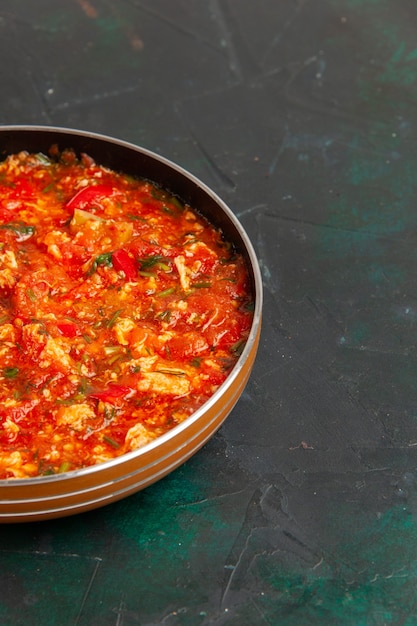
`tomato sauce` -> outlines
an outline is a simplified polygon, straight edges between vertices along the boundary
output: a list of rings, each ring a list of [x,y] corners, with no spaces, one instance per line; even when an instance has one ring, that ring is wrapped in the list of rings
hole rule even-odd
[[[198,212],[148,181],[137,179],[106,169],[84,154],[79,160],[73,152],[53,150],[50,156],[23,152],[10,156],[0,164],[0,478],[18,478],[59,473],[103,462],[142,446],[186,419],[214,393],[233,367],[245,343],[252,323],[252,296],[244,260]]]

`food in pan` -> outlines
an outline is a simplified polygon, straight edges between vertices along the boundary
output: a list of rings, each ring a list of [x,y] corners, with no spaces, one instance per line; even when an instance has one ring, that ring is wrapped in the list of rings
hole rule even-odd
[[[96,164],[90,157],[54,147],[48,155],[23,152],[8,156],[0,165],[0,478],[20,478],[59,473],[100,463],[145,445],[187,418],[214,393],[236,363],[247,338],[252,322],[252,295],[244,259],[197,211],[147,180],[136,179]]]

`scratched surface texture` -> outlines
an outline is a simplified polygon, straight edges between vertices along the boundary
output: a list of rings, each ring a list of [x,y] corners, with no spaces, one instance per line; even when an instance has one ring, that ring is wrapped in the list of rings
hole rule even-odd
[[[224,198],[247,230],[259,255],[265,288],[264,328],[257,365],[241,400],[217,435],[191,460],[158,484],[117,504],[73,518],[0,528],[0,623],[4,626],[158,626],[326,625],[345,626],[415,625],[417,621],[417,149],[417,5],[415,0],[64,0],[2,0],[0,7],[0,123],[60,125],[105,133],[134,142],[164,155],[193,172]]]

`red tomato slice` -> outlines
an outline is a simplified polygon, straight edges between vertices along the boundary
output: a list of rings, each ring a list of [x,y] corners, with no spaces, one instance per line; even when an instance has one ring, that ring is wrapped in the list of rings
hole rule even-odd
[[[60,333],[64,336],[68,338],[72,338],[79,335],[80,333],[78,328],[76,324],[72,322],[67,321],[65,322],[61,322],[57,324],[57,327]]]
[[[79,209],[84,210],[90,206],[95,202],[99,201],[103,198],[113,195],[113,189],[111,185],[99,184],[85,187],[80,190],[66,203],[65,208],[71,210]]]
[[[106,389],[90,393],[90,397],[99,400],[106,402],[114,402],[117,398],[121,398],[126,396],[132,393],[132,388],[126,386],[118,385],[112,385]]]
[[[138,274],[138,270],[135,262],[133,258],[129,255],[127,251],[123,249],[119,249],[112,254],[112,263],[114,268],[118,271],[123,271],[125,275],[127,281],[132,282],[136,280]]]

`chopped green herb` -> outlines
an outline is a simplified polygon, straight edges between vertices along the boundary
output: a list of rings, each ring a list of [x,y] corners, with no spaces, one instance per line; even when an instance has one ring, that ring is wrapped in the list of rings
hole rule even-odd
[[[170,322],[169,321],[171,317],[171,311],[168,309],[165,310],[158,314],[157,318],[163,321],[168,322]]]
[[[65,461],[66,462],[61,463],[61,464],[58,470],[58,473],[63,473],[69,471],[70,467],[70,463]]]
[[[40,152],[35,154],[36,158],[42,165],[51,165],[52,163],[51,159],[47,157],[47,156]]]
[[[155,370],[156,372],[170,375],[177,376],[185,376],[185,372],[181,370],[172,368],[173,369],[169,368],[163,368]]]
[[[196,243],[200,241],[197,237],[188,236],[186,240],[183,244],[183,246]]]
[[[112,365],[116,363],[123,355],[121,354],[116,354],[111,357],[112,358],[107,359],[107,363],[110,365]]]
[[[114,419],[116,416],[116,408],[114,407],[110,407],[106,405],[105,404],[103,414],[104,412],[104,418],[106,425],[110,424]]]
[[[103,436],[103,441],[110,445],[112,447],[116,449],[120,448],[120,444],[111,438],[107,436]]]
[[[29,288],[26,290],[26,294],[28,297],[32,302],[36,302],[37,298],[37,297],[34,292],[33,289]]]
[[[42,193],[47,193],[53,189],[55,188],[55,183],[51,182],[42,189]]]
[[[164,257],[160,255],[151,255],[149,256],[143,257],[143,258],[139,260],[140,268],[141,270],[145,270],[149,269],[153,267],[159,263],[164,259]]]
[[[67,403],[71,405],[80,401],[84,400],[86,394],[81,392],[79,392],[74,395],[71,402]]]
[[[37,332],[37,334],[42,335],[49,335],[47,328],[44,321],[41,319],[35,318],[31,318],[31,323],[39,325],[40,327]]]
[[[147,221],[145,218],[139,215],[134,214],[130,213],[127,213],[126,216],[131,219],[134,220],[141,221],[146,223]]]
[[[185,207],[184,208],[184,204],[180,201],[180,199],[175,196],[171,196],[170,199],[170,201],[178,210],[183,211]]]
[[[120,353],[122,350],[121,346],[117,345],[111,345],[109,346],[105,346],[104,349],[104,353],[108,356],[112,355],[116,353]]]
[[[107,252],[109,253],[104,253],[97,256],[93,261],[87,273],[88,276],[94,274],[98,267],[101,266],[112,267],[112,252]]]
[[[192,287],[195,288],[210,288],[212,285],[212,283],[207,281],[208,282],[204,282],[196,283],[192,284]]]
[[[56,376],[51,376],[45,381],[43,385],[40,386],[41,391],[42,390],[47,388],[56,378]]]
[[[66,406],[70,406],[76,402],[74,402],[75,398],[73,397],[69,398],[57,398],[56,400],[56,404]]]
[[[242,353],[244,349],[246,343],[246,339],[242,339],[233,344],[230,348],[230,352],[236,356],[240,356]]]
[[[89,382],[87,378],[83,377],[82,377],[79,384],[78,389],[79,394],[83,396],[85,396],[87,393],[89,389]]]
[[[157,294],[160,297],[164,297],[173,294],[175,291],[175,287],[171,287]]]
[[[116,322],[118,317],[120,316],[124,309],[119,309],[115,311],[112,316],[107,322],[106,326],[108,327],[106,328],[111,328]]]
[[[35,226],[28,225],[23,222],[11,222],[4,224],[0,225],[0,229],[9,230],[14,232],[16,236],[17,241],[21,242],[26,240],[33,236],[36,231]]]
[[[114,364],[120,358],[125,355],[125,350],[122,346],[116,345],[114,346],[106,346],[104,347],[104,351],[107,357],[106,362],[110,365]]]
[[[3,369],[3,374],[5,378],[11,379],[16,378],[19,372],[19,368],[15,367],[7,367]]]
[[[222,257],[224,258],[220,259],[220,263],[223,265],[227,265],[229,263],[234,263],[236,260],[236,256],[234,253],[232,256],[228,257]]]

